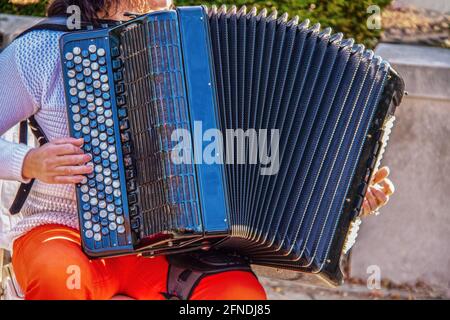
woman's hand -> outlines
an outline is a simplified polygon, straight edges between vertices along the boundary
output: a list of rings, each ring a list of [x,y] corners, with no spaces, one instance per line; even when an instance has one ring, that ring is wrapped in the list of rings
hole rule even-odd
[[[378,209],[386,205],[389,200],[389,196],[393,194],[395,189],[393,183],[387,178],[390,171],[388,167],[383,167],[377,171],[374,175],[367,192],[363,203],[362,212],[362,216],[369,215],[378,211]]]
[[[88,154],[84,154],[81,148],[83,144],[83,139],[65,138],[61,138],[29,151],[24,160],[22,174],[25,179],[37,179],[46,183],[53,184],[74,184],[79,183],[84,179],[83,175],[90,174],[93,170],[92,164],[86,164],[93,158]]]

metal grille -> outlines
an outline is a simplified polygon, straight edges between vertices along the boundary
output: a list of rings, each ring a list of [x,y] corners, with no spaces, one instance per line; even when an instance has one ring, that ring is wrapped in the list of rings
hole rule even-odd
[[[187,233],[193,230],[197,230],[200,223],[198,208],[198,192],[194,175],[194,168],[192,164],[176,164],[171,160],[172,152],[177,142],[172,140],[172,135],[177,138],[176,129],[189,129],[189,120],[184,87],[184,81],[181,70],[180,45],[176,20],[166,17],[130,25],[121,32],[123,51],[125,93],[127,94],[127,106],[136,164],[140,214],[143,219],[143,236],[165,233]]]

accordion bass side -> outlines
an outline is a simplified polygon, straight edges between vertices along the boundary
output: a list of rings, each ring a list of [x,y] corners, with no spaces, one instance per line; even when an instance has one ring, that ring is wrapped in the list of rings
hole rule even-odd
[[[194,6],[150,13],[112,28],[68,33],[61,38],[62,61],[71,136],[85,139],[84,151],[93,155],[94,172],[76,187],[83,248],[89,256],[94,257],[140,253],[147,255],[169,254],[202,249],[219,249],[246,257],[251,263],[318,274],[333,284],[341,283],[340,257],[353,239],[351,229],[357,226],[363,199],[373,172],[379,166],[394,118],[394,112],[401,100],[404,88],[403,81],[387,62],[362,46],[320,27],[265,11]]]

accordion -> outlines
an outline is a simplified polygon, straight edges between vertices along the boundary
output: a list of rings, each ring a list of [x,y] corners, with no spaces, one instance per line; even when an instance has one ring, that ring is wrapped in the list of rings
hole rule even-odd
[[[94,172],[76,187],[82,247],[91,258],[141,253],[148,256],[212,249],[218,249],[245,257],[250,263],[317,274],[335,285],[342,281],[340,260],[351,230],[357,223],[364,196],[373,172],[379,165],[404,88],[403,81],[388,63],[352,40],[315,25],[272,12],[220,7],[191,6],[149,13],[113,27],[67,33],[61,39],[62,65],[71,137],[84,138],[83,150],[93,155]]]

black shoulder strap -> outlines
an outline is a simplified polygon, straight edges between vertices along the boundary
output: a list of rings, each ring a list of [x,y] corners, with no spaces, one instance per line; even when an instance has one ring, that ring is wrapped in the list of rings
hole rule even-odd
[[[36,24],[15,37],[18,38],[32,31],[43,30],[47,30],[67,32],[73,31],[67,27],[67,18],[63,16],[58,16],[56,17],[44,18]],[[31,116],[28,120],[22,121],[20,124],[19,143],[28,144],[27,133],[27,125],[29,125],[40,146],[48,142],[48,140],[43,131],[33,116]],[[34,182],[34,179],[27,183],[22,183],[19,188],[12,205],[9,210],[10,214],[14,215],[20,212],[30,192]],[[107,20],[101,20],[96,27],[106,28],[121,22],[118,22]],[[83,22],[81,24],[82,29],[93,29],[94,26],[91,27],[89,23]]]
[[[80,24],[81,29],[79,30],[69,29],[67,22],[67,16],[55,16],[53,17],[44,18],[38,22],[38,23],[19,34],[16,38],[18,38],[32,31],[43,30],[48,30],[65,32],[69,32],[85,30],[89,30],[101,28],[106,28],[110,27],[123,23],[119,21],[109,20],[100,19],[94,24],[90,22],[82,21]]]
[[[247,261],[242,258],[217,251],[200,251],[191,253],[168,255],[167,258],[169,265],[167,283],[167,292],[162,293],[168,300],[188,300],[201,280],[207,276],[224,272],[233,271],[244,271],[254,273]]]
[[[23,144],[28,144],[28,124],[29,124],[31,131],[36,138],[40,146],[41,146],[48,142],[48,140],[43,131],[33,116],[32,116],[27,120],[20,122],[19,137],[19,142]],[[29,194],[34,183],[34,178],[28,183],[21,183],[16,195],[11,206],[9,210],[10,214],[14,215],[20,212]]]

